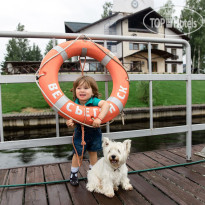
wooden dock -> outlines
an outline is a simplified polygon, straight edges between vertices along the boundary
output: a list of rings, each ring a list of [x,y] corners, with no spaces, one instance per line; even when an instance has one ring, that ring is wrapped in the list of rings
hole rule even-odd
[[[136,204],[142,205],[151,204],[162,205],[177,204],[198,205],[205,204],[205,163],[198,164],[154,171],[145,172],[137,174],[128,174],[134,187],[134,191],[123,191],[121,188],[112,199],[110,199],[100,194],[91,193],[86,190],[86,181],[80,181],[80,185],[78,187],[74,187],[67,183],[34,186],[13,188],[0,188],[0,205],[19,205],[23,204],[50,205],[71,205],[69,204],[80,205],[85,204],[92,205],[100,204],[109,205],[120,205],[125,204],[129,205]],[[19,184],[69,179],[70,167],[70,163],[57,164],[9,169],[0,170],[0,184]],[[131,154],[127,164],[129,168],[129,171],[146,169],[151,168],[177,164],[186,163],[185,154],[185,147],[166,150],[159,150],[148,152],[133,154]],[[83,161],[83,165],[80,169],[80,177],[85,177],[88,169],[89,161]],[[200,151],[205,145],[195,145],[193,148],[193,153]],[[193,161],[202,160],[204,158],[193,155],[192,158]]]

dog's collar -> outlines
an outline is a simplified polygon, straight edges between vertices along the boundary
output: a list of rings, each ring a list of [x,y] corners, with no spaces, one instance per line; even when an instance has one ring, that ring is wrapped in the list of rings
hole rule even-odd
[[[120,165],[118,168],[113,168],[114,172],[118,170],[119,172],[121,167]]]

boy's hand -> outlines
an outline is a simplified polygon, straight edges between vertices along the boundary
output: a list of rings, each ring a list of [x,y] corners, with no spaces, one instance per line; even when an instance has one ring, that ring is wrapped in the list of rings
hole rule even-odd
[[[69,127],[74,127],[75,124],[73,120],[71,119],[70,119],[66,121],[66,125]]]
[[[99,118],[95,118],[97,119],[94,119],[92,126],[95,127],[100,127],[101,121]]]

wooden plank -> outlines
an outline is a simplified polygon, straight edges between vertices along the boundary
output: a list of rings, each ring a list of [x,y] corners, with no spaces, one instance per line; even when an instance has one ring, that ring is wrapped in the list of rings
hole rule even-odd
[[[170,169],[165,169],[167,170],[160,170],[156,172],[158,173],[173,183],[180,187],[187,192],[194,195],[195,197],[204,202],[205,202],[205,197],[204,190],[201,186],[194,182],[190,180],[178,173]],[[148,152],[150,153],[145,153],[146,155],[155,160],[161,160],[159,161],[163,164],[167,164],[167,162],[168,159],[154,152]],[[169,165],[170,163],[170,162],[168,163]]]
[[[196,146],[198,148],[198,152],[199,151],[205,147],[205,144],[198,144],[193,146]]]
[[[138,192],[146,199],[152,204],[155,205],[163,204],[170,205],[176,204],[176,203],[162,192],[156,188],[149,182],[137,174],[133,174],[128,177],[131,179],[131,183]]]
[[[0,170],[0,185],[5,185],[6,181],[8,176],[9,170],[3,169],[5,170]],[[1,196],[3,192],[4,188],[0,188],[0,202],[1,200]]]
[[[142,177],[137,174],[132,174],[128,176],[131,180],[131,183],[138,192],[152,204],[157,204],[155,205],[164,204],[177,204],[165,194],[163,192],[156,188],[149,182]],[[130,155],[130,157],[127,163],[133,170],[137,170],[142,169],[145,167],[140,164],[135,162],[138,161],[138,157],[142,154],[137,154],[135,155]],[[136,161],[134,160],[137,159]]]
[[[76,205],[83,205],[81,204],[90,205],[94,205],[98,204],[94,197],[93,197],[92,193],[88,192],[86,188],[86,184],[85,181],[79,181],[79,186],[75,187],[68,183],[67,184],[68,189],[72,198],[73,203]],[[70,177],[70,173],[71,163],[64,163],[59,165],[62,171],[62,173],[65,179],[69,179]],[[83,176],[79,173],[78,176],[80,178]],[[82,169],[82,165],[81,168],[79,169]]]
[[[109,198],[102,194],[97,193],[93,193],[94,196],[100,205],[114,205],[112,204],[117,205],[121,205],[123,204],[116,195],[112,198]]]
[[[205,146],[205,144],[200,144],[196,145],[193,145],[193,149],[195,149],[197,151],[201,151]]]
[[[47,205],[46,192],[45,185],[40,185],[38,186],[34,186],[26,187],[25,194],[25,205],[39,205],[39,204],[43,205]],[[33,183],[44,182],[43,167],[41,166],[39,167],[31,167],[27,168],[26,183]]]
[[[72,203],[72,202],[67,189],[65,183],[58,183],[60,184],[55,184],[47,185],[47,190],[49,205],[55,205],[59,204],[64,205],[71,205]],[[60,170],[58,165],[45,165],[44,168],[45,177],[46,181],[52,181],[63,180],[63,177]]]
[[[168,150],[169,151],[186,159],[186,149],[187,148],[183,147],[181,148],[180,148]],[[193,153],[201,151],[198,146],[193,146],[192,149],[192,158],[191,156],[192,161],[195,161],[202,160],[202,157],[197,156]]]
[[[202,202],[197,199],[190,193],[185,192],[184,190],[177,186],[179,185],[175,184],[174,184],[167,179],[164,178],[155,172],[149,172],[141,174],[148,180],[155,186],[159,189],[163,191],[165,193],[171,198],[179,204],[188,204],[201,205]]]
[[[23,187],[13,187],[9,188],[5,188],[2,195],[2,199],[0,204],[3,205],[21,205],[23,201],[24,189]],[[11,169],[8,176],[7,184],[11,185],[14,184],[24,184],[25,178],[25,168],[19,168],[17,169]]]
[[[185,166],[190,169],[191,169],[196,172],[202,175],[205,175],[205,171],[204,166],[205,166],[205,162],[203,163],[193,165],[189,166],[191,165]],[[169,150],[169,151],[186,159],[186,155],[184,154],[185,152],[185,148],[180,148],[176,150]],[[192,158],[193,161],[203,160],[201,159],[204,159],[198,156],[193,155]],[[197,148],[196,150],[198,150]]]
[[[150,171],[152,172],[141,173],[141,175],[151,182],[153,184],[159,189],[163,192],[167,194],[166,195],[170,197],[175,201],[180,204],[189,204],[190,201],[190,204],[200,204],[202,203],[198,200],[192,195],[179,188],[178,185],[173,183],[166,178],[158,174],[154,171]],[[138,157],[133,159],[134,164],[139,163],[144,166],[145,170],[146,169],[150,167],[154,165],[152,164],[156,164],[156,161],[144,155],[140,155],[140,158],[138,155]]]
[[[177,164],[186,163],[187,162],[185,158],[181,157],[180,156],[175,154],[176,153],[172,153],[166,150],[161,150],[163,151],[155,151],[160,154],[161,154],[161,155],[166,157],[171,160],[176,164],[177,162]]]
[[[174,168],[172,169],[184,175],[191,180],[192,180],[201,185],[201,186],[205,186],[205,181],[204,176],[203,176],[198,173],[197,173],[194,171],[188,166],[186,167],[180,167]],[[159,152],[161,155],[169,159],[174,161],[176,163],[180,163],[184,160],[182,159],[184,158],[178,157],[174,154],[170,152],[166,151],[162,151],[164,152]],[[158,154],[158,151],[157,152]]]
[[[180,204],[201,204],[201,201],[197,200],[192,194],[186,192],[182,189],[176,184],[173,183],[168,179],[159,174],[154,171],[150,171],[152,172],[145,172],[140,174],[144,177],[154,185],[168,196],[172,198],[175,201]],[[140,155],[140,158],[134,158],[134,162],[135,164],[138,163],[143,164],[145,169],[150,167],[153,163],[157,163],[153,160],[150,158],[144,155]]]
[[[196,146],[193,147],[193,153],[192,151],[193,156],[197,159],[195,160],[202,160],[205,158],[203,157],[195,154],[195,153],[203,151],[202,150],[205,146],[205,144],[203,148]]]
[[[140,153],[139,153],[135,155],[131,155],[128,161],[129,163],[130,161],[133,165],[133,163],[138,163],[136,164],[138,169],[152,168],[159,167],[162,165],[157,161],[152,161],[152,162],[151,164],[148,157],[147,159],[144,154]],[[145,161],[144,162],[145,157],[146,159],[147,160],[149,161]]]
[[[145,205],[149,205],[150,203],[139,193],[135,190],[131,191],[127,191],[120,189],[119,189],[117,193],[116,192],[117,196],[121,199],[121,202],[122,200],[124,204],[133,205],[140,204]]]
[[[178,186],[182,189],[186,191],[186,192],[192,194],[190,195],[194,195],[194,197],[205,203],[205,199],[204,188],[183,176],[179,174],[175,173],[175,175],[172,170],[161,170],[157,172],[162,175],[170,181]]]
[[[95,193],[92,193],[95,198],[99,204],[106,205],[111,205],[115,204],[116,205],[121,205],[122,203],[119,198],[115,195],[113,198],[109,198],[104,195],[100,194],[93,192]],[[82,165],[84,165],[80,168],[80,172],[81,172],[83,177],[87,177],[87,172],[89,167],[89,163],[88,161],[84,161]]]

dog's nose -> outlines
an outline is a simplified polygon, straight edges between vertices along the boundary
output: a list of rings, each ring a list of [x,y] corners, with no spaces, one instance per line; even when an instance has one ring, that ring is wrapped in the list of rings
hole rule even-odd
[[[111,158],[114,159],[117,157],[114,155],[112,155]]]

